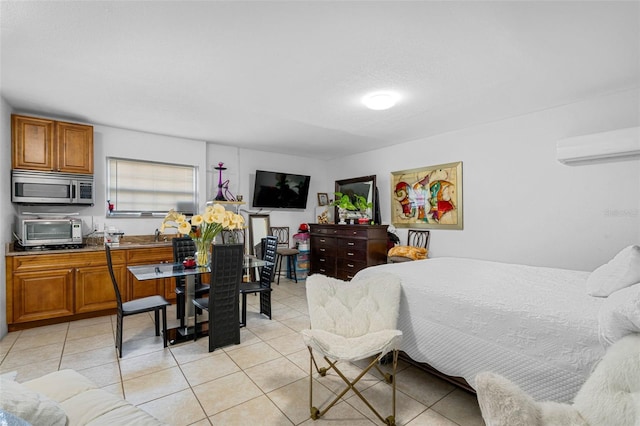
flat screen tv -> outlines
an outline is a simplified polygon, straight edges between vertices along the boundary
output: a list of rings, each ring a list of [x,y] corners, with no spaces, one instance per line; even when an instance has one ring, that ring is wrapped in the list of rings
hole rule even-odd
[[[287,173],[256,170],[256,173],[253,198],[253,208],[277,208],[306,209],[310,180],[310,176]]]

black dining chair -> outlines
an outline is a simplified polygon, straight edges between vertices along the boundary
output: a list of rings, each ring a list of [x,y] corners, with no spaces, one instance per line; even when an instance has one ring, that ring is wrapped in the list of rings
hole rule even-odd
[[[208,298],[194,298],[193,303],[196,308],[194,338],[196,341],[202,325],[198,323],[198,308],[208,312],[208,321],[209,353],[216,348],[240,343],[239,304],[239,286],[242,279],[244,256],[244,244],[223,244],[214,246],[212,251],[211,266],[211,284]]]
[[[187,256],[194,256],[196,249],[196,245],[192,238],[188,237],[176,237],[172,239],[173,253],[173,260],[177,263],[182,262]],[[176,309],[176,318],[180,319],[180,324],[181,328],[185,328],[185,320],[186,286],[185,288],[186,277],[175,277]],[[202,297],[208,294],[210,288],[209,284],[201,283],[201,275],[195,275],[195,297]]]
[[[122,358],[123,322],[124,317],[147,312],[153,311],[155,316],[155,332],[156,336],[160,336],[160,325],[159,321],[160,311],[162,314],[162,323],[163,345],[167,348],[167,326],[166,307],[171,305],[165,298],[159,295],[150,296],[129,301],[123,302],[118,284],[113,270],[110,247],[105,244],[105,248],[107,263],[111,279],[115,292],[117,304],[116,346],[118,350],[120,359]]]
[[[277,237],[269,236],[263,239],[263,260],[269,262],[269,264],[261,267],[259,281],[251,282],[242,282],[240,285],[240,293],[242,297],[241,320],[241,327],[246,326],[247,302],[247,294],[256,293],[260,293],[260,314],[264,314],[270,319],[272,318],[271,313],[271,284],[275,269],[275,262],[277,247]]]
[[[276,273],[278,277],[277,284],[279,285],[280,276],[282,273],[282,262],[283,258],[287,258],[287,265],[289,272],[290,270],[295,281],[297,284],[296,263],[296,257],[299,253],[298,250],[289,246],[290,242],[289,235],[289,227],[270,227],[270,231],[271,235],[276,237],[278,241],[278,246],[276,254],[276,262],[277,266]]]

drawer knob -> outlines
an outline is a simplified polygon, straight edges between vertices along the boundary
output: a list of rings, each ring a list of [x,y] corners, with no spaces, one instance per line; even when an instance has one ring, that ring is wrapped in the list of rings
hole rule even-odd
[[[349,247],[350,246],[354,246],[356,244],[353,242],[348,242]]]
[[[320,242],[324,243],[326,240],[324,239],[320,239]]]
[[[354,256],[354,253],[350,252],[348,252],[347,255],[350,256]]]
[[[353,268],[355,266],[352,264],[348,264],[346,265],[350,268]]]
[[[323,259],[319,259],[321,263],[322,262],[325,262],[325,259],[321,258]]]
[[[321,249],[319,250],[323,252],[327,250],[323,248],[320,248]]]

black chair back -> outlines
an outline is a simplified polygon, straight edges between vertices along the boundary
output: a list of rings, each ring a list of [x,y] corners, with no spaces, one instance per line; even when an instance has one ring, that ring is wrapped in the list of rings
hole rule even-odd
[[[261,287],[270,287],[272,281],[276,266],[275,264],[277,247],[278,247],[278,239],[273,236],[269,236],[264,239],[263,250],[263,260],[270,262],[270,264],[262,267],[260,274],[260,283]]]
[[[110,249],[109,245],[105,244],[105,249],[108,268],[113,286],[115,292],[118,310],[122,312],[122,300],[120,291],[118,285],[117,281],[114,274]]]
[[[196,251],[196,247],[195,243],[192,238],[188,237],[177,237],[172,239],[173,253],[173,258],[174,262],[182,262],[186,257],[190,256],[194,256]],[[175,277],[177,287],[183,287],[185,283],[186,277]],[[196,274],[195,279],[195,284],[198,285],[201,283],[201,276]]]
[[[271,235],[276,237],[278,246],[283,247],[289,247],[290,243],[289,234],[289,227],[270,227]]]
[[[424,248],[428,249],[430,236],[430,230],[416,230],[408,229],[408,246]]]
[[[209,347],[211,352],[214,348],[240,343],[239,302],[239,288],[243,276],[244,244],[225,244],[214,246],[212,251],[211,268],[211,284],[208,302],[209,326]]]

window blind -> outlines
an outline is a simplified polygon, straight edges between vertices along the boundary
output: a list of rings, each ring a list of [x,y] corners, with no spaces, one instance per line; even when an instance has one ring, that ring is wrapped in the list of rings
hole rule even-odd
[[[114,158],[109,157],[107,161],[108,174],[107,197],[114,206],[113,215],[154,215],[164,214],[171,209],[187,214],[194,214],[197,209],[197,167],[173,164]]]

